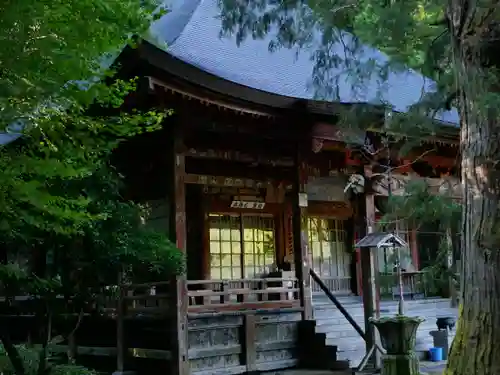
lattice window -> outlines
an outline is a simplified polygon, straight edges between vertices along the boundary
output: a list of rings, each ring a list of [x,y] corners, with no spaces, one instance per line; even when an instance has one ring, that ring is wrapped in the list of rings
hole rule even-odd
[[[324,277],[345,277],[350,275],[350,267],[351,257],[346,251],[346,233],[344,225],[344,221],[336,219],[330,219],[315,217],[308,217],[309,245],[309,254],[312,262],[312,266],[316,273]]]
[[[211,279],[238,279],[242,277],[241,266],[241,248],[240,221],[238,216],[224,215],[210,215],[210,267],[211,271],[210,273]]]
[[[258,277],[267,272],[275,262],[275,250],[274,221],[272,217],[241,215],[220,215],[210,214],[210,275],[211,279],[237,279]]]

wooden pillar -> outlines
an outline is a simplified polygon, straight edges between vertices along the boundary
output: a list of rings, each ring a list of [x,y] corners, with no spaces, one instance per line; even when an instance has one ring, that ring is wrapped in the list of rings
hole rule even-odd
[[[370,318],[378,318],[380,310],[379,302],[380,304],[379,293],[380,293],[378,264],[377,249],[365,249],[360,249],[361,278],[363,293],[363,301],[366,339],[366,350],[368,351],[376,344],[380,346],[380,338],[375,327],[369,322]],[[366,233],[373,233],[375,229],[375,211],[374,194],[369,191],[365,191]],[[374,360],[375,368],[380,368],[381,362],[380,352],[375,349],[372,359]],[[367,184],[372,175],[372,170],[371,166],[365,166],[364,172],[366,181],[364,189],[368,188]]]
[[[378,249],[368,248],[363,248],[361,251],[361,264],[362,276],[363,298],[364,315],[366,339],[366,347],[367,353],[376,343],[380,348],[380,338],[376,329],[370,322],[370,318],[378,318],[377,299],[378,289],[377,277],[378,271],[376,265],[376,258],[375,253]],[[374,359],[375,368],[380,368],[381,360],[379,351],[375,350],[372,358]]]
[[[370,191],[365,192],[365,210],[366,234],[374,232],[376,228],[376,219],[375,194]],[[374,257],[375,274],[374,275],[377,286],[376,290],[375,299],[376,299],[375,310],[378,314],[380,311],[380,296],[378,260],[379,255],[376,251],[373,255]],[[372,177],[372,166],[367,164],[364,168],[365,182],[365,186]],[[363,273],[363,270],[360,271]]]
[[[257,322],[255,314],[248,314],[244,316],[243,327],[243,333],[242,337],[244,338],[243,345],[243,349],[244,361],[246,366],[246,370],[247,374],[254,374],[258,372],[257,365],[257,354],[256,341],[257,343],[256,334],[256,324]]]
[[[365,206],[365,199],[364,195],[356,195],[354,201],[353,201],[355,209],[354,236],[354,245],[360,240],[365,237],[366,233]],[[355,271],[357,294],[358,296],[362,296],[362,284],[361,261],[361,253],[359,248],[355,248]]]
[[[313,318],[312,307],[312,299],[309,270],[310,268],[310,262],[308,248],[308,231],[307,208],[307,196],[306,192],[307,174],[305,162],[301,160],[300,153],[296,158],[297,173],[293,191],[293,214],[292,219],[294,258],[294,262],[296,275],[299,281],[299,293],[301,305],[303,307],[302,320],[310,320]]]
[[[366,232],[370,233],[374,232],[376,219],[375,200],[375,195],[370,191],[365,191],[365,212]],[[369,181],[372,177],[372,166],[367,164],[364,168],[365,184],[365,189],[369,189]]]
[[[116,370],[112,375],[120,375],[129,374],[133,372],[127,371],[127,360],[128,350],[126,341],[125,326],[126,304],[125,299],[126,291],[124,287],[123,272],[120,272],[118,276],[118,283],[119,293],[118,297],[116,314],[117,332],[117,358],[116,356],[117,365]]]
[[[186,274],[176,277],[173,290],[174,316],[172,327],[170,345],[172,352],[172,365],[174,375],[189,375],[188,347],[187,326],[187,314],[188,300],[187,291]],[[186,211],[185,164],[185,157],[182,155],[183,149],[181,134],[175,134],[173,153],[174,158],[173,173],[173,190],[170,199],[173,200],[171,218],[173,222],[174,232],[174,239],[177,247],[186,253]]]

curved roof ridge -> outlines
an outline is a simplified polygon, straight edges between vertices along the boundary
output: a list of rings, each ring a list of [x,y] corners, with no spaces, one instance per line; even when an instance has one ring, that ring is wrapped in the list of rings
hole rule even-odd
[[[183,32],[185,28],[190,22],[193,15],[203,0],[164,0],[161,6],[167,9],[168,13],[153,23],[150,27],[149,32],[153,38],[159,38],[162,43],[166,43],[169,46],[173,45],[177,39]]]

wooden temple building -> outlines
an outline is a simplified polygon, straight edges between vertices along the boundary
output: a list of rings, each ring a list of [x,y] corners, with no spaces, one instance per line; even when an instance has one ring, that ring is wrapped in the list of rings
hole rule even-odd
[[[140,76],[140,88],[133,100],[136,106],[173,110],[161,131],[141,136],[125,144],[118,152],[126,162],[124,168],[130,198],[148,203],[151,209],[147,224],[166,230],[187,257],[187,274],[175,280],[168,305],[168,337],[162,346],[174,374],[235,374],[283,369],[297,366],[335,368],[349,365],[335,360],[336,346],[326,345],[324,336],[314,331],[313,300],[325,288],[335,295],[361,295],[363,291],[359,249],[354,248],[355,241],[374,229],[389,191],[400,195],[410,179],[424,179],[435,192],[456,194],[458,183],[456,164],[458,128],[446,125],[438,135],[425,137],[407,156],[397,157],[401,142],[385,143],[384,122],[387,116],[382,108],[367,105],[369,123],[348,134],[338,123],[340,111],[362,104],[325,102],[286,96],[259,90],[218,77],[161,50],[146,41],[134,49],[126,49],[121,56],[121,74],[127,77]],[[436,251],[440,233],[420,233],[402,220],[392,229],[410,245],[403,249],[407,287],[410,293],[418,293],[421,264],[430,259],[420,250],[427,237],[426,251]],[[378,272],[392,272],[391,254],[383,253],[378,259]],[[165,306],[157,301],[155,305],[141,305],[140,314],[158,315],[157,306]],[[132,352],[123,345],[118,370],[128,370],[125,359]],[[394,177],[388,181],[382,167],[390,161]],[[310,279],[311,270],[322,280],[323,288]],[[132,314],[137,305],[129,305],[128,314]]]
[[[264,44],[254,41],[239,49],[234,42],[218,39],[220,24],[210,25],[216,14],[216,0],[189,0],[180,2],[151,29],[170,48],[166,51],[144,40],[136,49],[126,48],[118,59],[121,78],[139,77],[139,89],[126,103],[140,109],[156,108],[171,111],[161,131],[141,135],[123,144],[117,151],[118,166],[126,178],[128,198],[148,204],[151,210],[146,224],[167,232],[186,256],[187,273],[173,281],[123,286],[114,316],[118,338],[95,344],[76,341],[78,355],[98,355],[118,358],[111,366],[121,373],[131,370],[140,373],[230,375],[283,369],[298,366],[332,368],[349,365],[336,360],[336,346],[326,345],[325,336],[314,330],[313,299],[327,291],[334,295],[363,295],[360,251],[354,248],[356,241],[374,229],[389,194],[401,194],[408,179],[424,179],[435,192],[457,194],[458,127],[445,123],[437,134],[426,136],[406,156],[399,156],[400,141],[384,144],[386,112],[383,108],[347,98],[339,102],[315,100],[298,86],[297,77],[311,74],[309,58],[289,59],[280,51],[271,63]],[[403,249],[407,286],[410,293],[421,293],[420,271],[436,250],[440,235],[431,228],[425,234],[402,220],[392,228],[409,246]],[[363,124],[355,124],[348,130],[338,124],[341,111],[358,108],[364,111]],[[391,253],[378,256],[378,272],[393,271]],[[413,76],[397,86],[421,91]],[[384,167],[389,162],[393,177],[389,182]],[[394,92],[396,99],[408,96],[403,92]],[[321,283],[311,281],[311,271]]]

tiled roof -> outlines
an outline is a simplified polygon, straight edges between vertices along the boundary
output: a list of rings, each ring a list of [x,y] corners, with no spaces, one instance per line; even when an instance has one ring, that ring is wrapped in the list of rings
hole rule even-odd
[[[238,46],[234,37],[220,37],[221,27],[220,12],[217,0],[166,0],[166,4],[172,10],[151,26],[150,32],[156,45],[164,48],[175,57],[202,70],[233,82],[253,88],[281,95],[305,99],[335,100],[345,103],[370,103],[379,104],[383,101],[391,104],[396,111],[405,112],[410,105],[419,101],[423,91],[431,91],[433,86],[432,81],[413,71],[409,71],[390,74],[387,82],[381,82],[375,74],[365,82],[362,92],[353,89],[352,80],[342,67],[330,72],[329,76],[339,77],[337,81],[340,100],[317,96],[318,90],[312,84],[312,75],[315,62],[311,60],[312,53],[318,48],[314,46],[299,51],[284,48],[274,52],[269,51],[270,36],[260,40],[247,39]],[[360,60],[373,59],[383,62],[388,58],[373,48],[365,47],[359,55]],[[448,123],[458,124],[458,114],[455,110],[438,114],[438,119]],[[344,45],[338,43],[338,54],[344,54]]]
[[[328,74],[332,77],[337,77],[338,93],[340,98],[317,97],[318,91],[312,84],[312,79],[314,64],[310,57],[317,48],[313,45],[297,54],[296,50],[282,49],[275,52],[269,52],[270,37],[259,40],[248,39],[238,46],[234,37],[219,37],[222,28],[218,0],[165,0],[164,3],[171,11],[153,24],[150,29],[150,41],[177,58],[204,71],[238,84],[274,94],[301,99],[320,99],[345,103],[365,103],[380,104],[381,100],[391,104],[394,110],[402,112],[406,111],[408,106],[418,101],[423,91],[432,89],[433,83],[416,72],[392,73],[387,82],[379,82],[378,77],[372,77],[361,91],[352,89],[352,80],[342,67]],[[458,125],[458,115],[456,109],[438,114],[438,119],[450,124]],[[360,55],[360,59],[379,59],[383,62],[386,57],[375,49],[366,47]],[[0,132],[0,145],[9,143],[20,136],[17,134],[7,134]],[[344,53],[344,47],[339,43],[338,48],[339,54]]]
[[[20,134],[1,133],[0,134],[0,145],[8,144],[9,143],[20,137]]]

